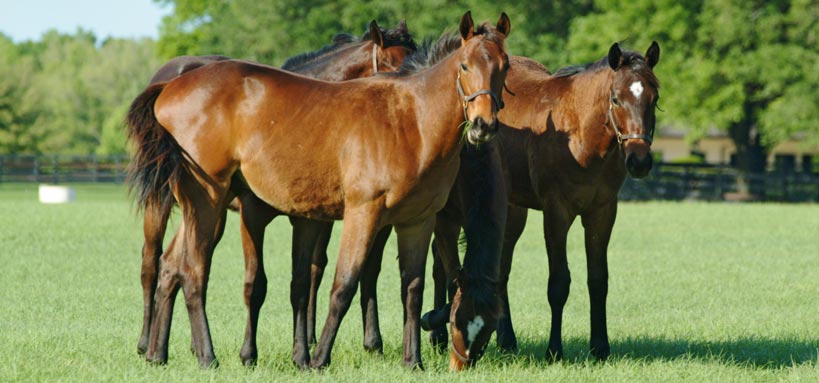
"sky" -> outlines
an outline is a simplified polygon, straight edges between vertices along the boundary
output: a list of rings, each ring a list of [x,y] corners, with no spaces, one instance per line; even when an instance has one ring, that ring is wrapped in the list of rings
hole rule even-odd
[[[164,8],[150,0],[0,0],[0,31],[17,43],[27,40],[39,40],[46,30],[55,29],[61,32],[72,34],[80,27],[93,32],[99,41],[109,37],[133,38],[138,37],[158,38],[158,30],[162,17],[172,12],[170,5]]]

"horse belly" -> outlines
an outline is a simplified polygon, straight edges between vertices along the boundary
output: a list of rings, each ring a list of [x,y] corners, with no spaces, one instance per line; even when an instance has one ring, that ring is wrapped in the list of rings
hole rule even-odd
[[[311,172],[306,170],[309,166],[300,165],[284,166],[263,166],[260,171],[258,166],[242,164],[242,172],[247,182],[254,194],[279,211],[288,215],[300,216],[320,220],[338,220],[343,218],[344,205],[342,188],[338,176],[324,172]]]

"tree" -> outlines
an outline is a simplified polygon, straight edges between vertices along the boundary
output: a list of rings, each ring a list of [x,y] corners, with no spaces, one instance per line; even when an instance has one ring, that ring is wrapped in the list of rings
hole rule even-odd
[[[798,135],[816,144],[819,138],[819,92],[816,88],[819,64],[819,4],[811,0],[746,1],[741,0],[685,1],[642,1],[627,2],[597,1],[594,14],[574,19],[568,46],[580,52],[587,46],[604,53],[605,44],[628,37],[638,47],[645,47],[652,38],[659,41],[663,51],[657,71],[666,91],[661,91],[665,113],[658,114],[658,124],[663,125],[677,125],[687,129],[689,141],[705,136],[709,128],[727,132],[737,147],[737,167],[745,173],[764,172],[766,152],[778,142]]]

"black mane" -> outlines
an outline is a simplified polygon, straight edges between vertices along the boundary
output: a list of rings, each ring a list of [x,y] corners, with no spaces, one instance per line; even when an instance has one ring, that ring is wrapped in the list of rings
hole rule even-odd
[[[369,29],[360,38],[348,33],[338,33],[332,37],[332,44],[327,45],[317,50],[300,54],[289,58],[283,63],[281,68],[285,70],[291,70],[309,63],[323,56],[349,46],[357,44],[362,44],[371,40]],[[403,46],[414,51],[417,49],[411,35],[404,30],[396,29],[392,29],[386,30],[381,28],[382,35],[385,47],[398,46]]]
[[[452,32],[444,32],[436,41],[432,38],[425,38],[420,47],[416,50],[414,54],[406,58],[398,72],[400,74],[404,74],[413,73],[431,67],[445,58],[461,46],[461,37],[458,33]],[[498,44],[502,44],[503,40],[497,32],[494,27],[487,23],[480,24],[475,32],[476,36],[480,35],[485,39],[497,42]]]
[[[659,88],[659,81],[647,64],[644,57],[640,53],[633,51],[624,51],[622,53],[622,58],[623,62],[621,68],[627,67],[632,71],[636,73],[649,82],[652,87]],[[609,67],[608,57],[607,56],[595,62],[582,65],[573,65],[561,68],[554,73],[553,77],[570,77],[579,74],[595,71]]]

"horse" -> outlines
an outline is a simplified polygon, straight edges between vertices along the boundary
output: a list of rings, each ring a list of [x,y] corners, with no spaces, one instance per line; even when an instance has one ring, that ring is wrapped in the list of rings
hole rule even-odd
[[[138,147],[134,160],[141,206],[156,206],[176,199],[182,212],[182,224],[162,257],[146,359],[164,364],[175,295],[182,288],[191,322],[193,343],[201,367],[211,366],[215,361],[204,304],[212,253],[223,227],[227,204],[236,195],[244,202],[248,195],[256,195],[280,214],[325,220],[345,220],[327,321],[308,367],[321,368],[330,364],[330,354],[341,320],[348,309],[375,231],[391,223],[397,232],[402,278],[402,299],[405,308],[404,365],[421,368],[419,323],[425,260],[436,212],[442,208],[457,173],[459,150],[465,140],[475,143],[491,140],[497,132],[497,115],[508,63],[504,45],[511,24],[504,13],[494,27],[485,23],[476,28],[468,11],[460,21],[461,47],[423,70],[335,83],[316,80],[250,62],[230,60],[211,63],[166,82],[150,86],[134,100],[128,114],[129,137]],[[294,259],[291,300],[294,310],[294,362],[307,368],[309,356],[304,322],[309,275],[309,259]]]
[[[654,41],[643,56],[633,51],[623,51],[617,43],[612,45],[606,57],[591,64],[560,69],[554,75],[534,60],[513,55],[506,85],[515,93],[506,101],[506,108],[499,114],[501,125],[496,143],[501,149],[509,205],[498,286],[502,312],[497,330],[497,343],[500,348],[513,353],[517,351],[517,340],[512,326],[507,288],[514,247],[524,228],[528,209],[542,210],[544,215],[544,234],[549,262],[548,299],[552,314],[548,353],[553,360],[564,357],[561,336],[562,313],[569,294],[570,278],[566,255],[567,231],[578,215],[584,227],[590,301],[591,355],[603,361],[611,354],[606,323],[606,300],[608,289],[607,249],[616,215],[619,190],[628,174],[635,178],[644,178],[653,166],[650,151],[655,125],[655,111],[659,97],[659,81],[652,70],[659,60],[659,45]],[[458,261],[457,253],[433,251],[437,310],[427,314],[433,328],[442,326],[441,301],[438,297],[445,295],[447,281],[440,270],[451,270]],[[450,230],[450,241],[457,237],[458,227]],[[436,229],[436,242],[442,239]]]
[[[405,57],[417,50],[404,20],[393,29],[382,29],[374,20],[361,38],[345,33],[336,34],[332,39],[333,43],[318,50],[291,57],[284,62],[283,69],[328,81],[340,81],[373,75],[379,72],[397,71]],[[156,287],[158,262],[168,221],[173,205],[164,203],[161,210],[144,208],[144,243],[142,253],[141,281],[143,289],[144,311],[142,332],[137,346],[138,354],[146,353],[153,308],[153,298]],[[245,365],[254,365],[257,358],[256,333],[259,312],[266,293],[266,279],[262,265],[261,247],[257,249],[246,245],[245,263],[248,269],[244,291],[245,303],[249,310],[244,343],[239,355]],[[189,71],[211,63],[231,59],[225,56],[211,55],[207,56],[180,56],[170,60],[157,71],[148,85],[169,81]],[[333,223],[293,218],[292,222],[298,238],[328,238]],[[253,207],[261,222],[273,215],[269,213],[270,208],[262,202],[253,199]],[[243,227],[242,233],[264,236],[263,226],[261,230],[247,232]],[[255,240],[261,244],[263,237]],[[248,237],[245,242],[254,241]],[[326,252],[326,246],[320,250]]]

